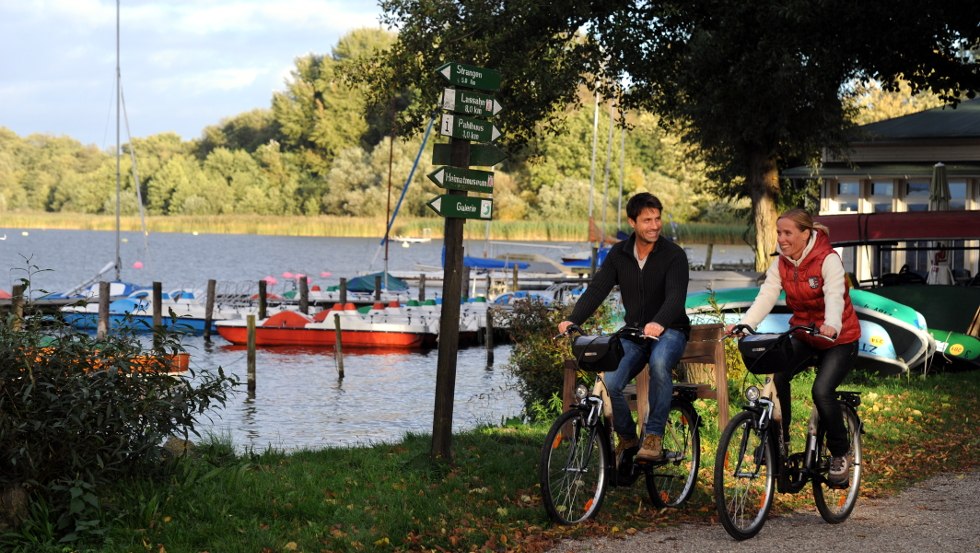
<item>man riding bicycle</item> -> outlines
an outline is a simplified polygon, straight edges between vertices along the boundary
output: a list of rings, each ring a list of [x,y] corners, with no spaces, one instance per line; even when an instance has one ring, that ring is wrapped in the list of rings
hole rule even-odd
[[[625,311],[624,319],[627,325],[642,329],[642,334],[658,339],[639,342],[623,339],[624,356],[615,371],[605,373],[603,377],[613,410],[613,425],[618,437],[616,456],[640,445],[631,411],[623,393],[625,386],[648,364],[650,368],[649,415],[644,427],[644,440],[635,458],[642,461],[659,461],[663,459],[662,437],[670,408],[672,392],[671,371],[683,355],[690,332],[690,322],[684,309],[689,277],[688,259],[683,249],[669,240],[660,239],[663,206],[659,199],[650,193],[643,192],[635,195],[628,201],[626,208],[628,222],[633,231],[629,238],[612,246],[589,286],[578,300],[569,318],[558,325],[559,332],[565,333],[572,324],[580,325],[594,313],[615,286],[619,287]]]

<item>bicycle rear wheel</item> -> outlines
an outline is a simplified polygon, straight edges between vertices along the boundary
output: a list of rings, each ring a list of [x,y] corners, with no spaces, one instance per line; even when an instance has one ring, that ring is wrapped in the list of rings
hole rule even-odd
[[[542,451],[539,469],[539,476],[544,506],[551,519],[562,524],[573,524],[587,520],[595,516],[601,507],[608,483],[606,471],[611,455],[607,431],[601,420],[591,427],[586,424],[585,411],[574,409],[561,415],[553,424],[547,435]]]
[[[734,417],[725,429],[719,441],[714,470],[714,494],[719,517],[727,532],[738,541],[754,537],[761,530],[773,502],[775,476],[773,468],[774,458],[771,441],[760,431],[755,428],[755,413],[744,411]]]
[[[678,507],[690,497],[695,488],[700,462],[700,437],[697,413],[689,403],[676,401],[671,404],[663,437],[663,448],[666,459],[664,463],[652,466],[646,476],[646,487],[653,503],[659,507]]]
[[[860,420],[857,415],[850,407],[845,405],[842,409],[844,417],[844,423],[850,445],[848,456],[850,466],[847,486],[832,485],[827,479],[831,455],[826,446],[825,434],[821,428],[819,435],[819,467],[820,475],[813,478],[813,490],[815,503],[823,519],[828,523],[835,524],[842,522],[847,519],[853,510],[858,499],[862,467]]]

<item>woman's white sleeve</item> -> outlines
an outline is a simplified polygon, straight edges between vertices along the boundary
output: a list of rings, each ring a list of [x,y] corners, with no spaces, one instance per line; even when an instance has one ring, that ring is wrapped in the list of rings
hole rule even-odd
[[[833,328],[839,333],[842,328],[842,317],[845,303],[843,295],[847,293],[845,282],[846,275],[840,257],[834,254],[830,254],[825,257],[822,267],[822,274],[824,281],[823,291],[824,295],[824,324]]]
[[[748,325],[754,329],[769,314],[776,303],[782,290],[781,279],[778,265],[779,261],[778,256],[772,263],[766,273],[766,277],[755,300],[738,323]]]

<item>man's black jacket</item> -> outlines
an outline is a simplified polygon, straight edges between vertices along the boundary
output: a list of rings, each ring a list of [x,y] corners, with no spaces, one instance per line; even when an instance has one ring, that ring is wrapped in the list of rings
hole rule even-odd
[[[576,303],[569,320],[578,325],[583,324],[603,302],[615,285],[619,286],[625,313],[625,324],[641,328],[649,322],[655,322],[666,328],[678,329],[689,336],[690,322],[684,309],[689,279],[689,268],[686,254],[681,247],[662,237],[657,240],[641,271],[634,255],[635,232],[628,239],[613,245],[589,286]]]

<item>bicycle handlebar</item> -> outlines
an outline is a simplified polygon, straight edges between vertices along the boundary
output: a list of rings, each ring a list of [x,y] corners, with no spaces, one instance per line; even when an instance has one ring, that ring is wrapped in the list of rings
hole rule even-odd
[[[629,326],[624,326],[615,332],[614,334],[623,335],[627,335],[631,337],[658,341],[659,337],[643,334],[641,329]],[[553,339],[557,339],[568,336],[575,332],[581,335],[586,335],[585,331],[580,327],[573,323],[567,327],[565,332],[557,334]]]
[[[832,337],[826,336],[820,333],[819,328],[814,324],[808,325],[794,325],[784,332],[778,333],[781,335],[788,335],[798,331],[803,331],[813,336],[832,342],[836,340],[836,335]],[[732,329],[725,337],[733,337],[748,334],[757,334],[758,332],[749,325],[741,324],[735,324]]]

